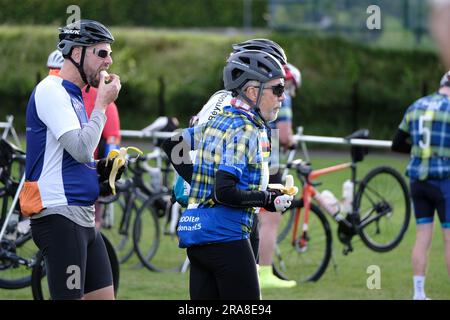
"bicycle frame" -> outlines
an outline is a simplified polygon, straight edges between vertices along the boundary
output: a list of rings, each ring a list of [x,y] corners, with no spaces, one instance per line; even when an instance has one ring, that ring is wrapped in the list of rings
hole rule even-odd
[[[304,205],[303,228],[302,232],[305,234],[301,237],[299,245],[301,249],[302,248],[306,247],[308,238],[306,236],[308,230],[309,218],[311,204],[315,195],[319,192],[314,186],[314,180],[321,176],[335,172],[340,171],[351,168],[352,174],[352,181],[355,182],[356,178],[356,164],[352,162],[349,162],[311,171],[306,178],[302,178],[299,174],[303,184],[302,194],[300,199],[303,199]],[[299,206],[295,211],[292,238],[291,244],[295,246],[297,237],[299,220],[301,213],[301,209]],[[340,220],[347,224],[348,227],[353,227],[350,223],[344,220]],[[355,187],[353,191],[353,196],[355,196]],[[353,203],[353,213],[355,208]]]

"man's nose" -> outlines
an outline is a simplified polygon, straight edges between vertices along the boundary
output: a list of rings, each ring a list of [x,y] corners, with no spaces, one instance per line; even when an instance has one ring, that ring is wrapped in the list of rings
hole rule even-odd
[[[111,55],[108,55],[106,59],[105,60],[108,66],[112,65],[113,64],[113,60]]]

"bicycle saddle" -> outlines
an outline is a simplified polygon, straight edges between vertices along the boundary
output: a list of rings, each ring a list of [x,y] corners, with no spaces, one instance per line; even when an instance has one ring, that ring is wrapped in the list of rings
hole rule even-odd
[[[14,155],[18,156],[22,156],[25,155],[25,152],[15,145],[8,141],[4,139],[0,139],[0,166],[5,166],[10,165],[14,157]]]
[[[344,139],[348,140],[353,139],[366,139],[369,137],[369,133],[370,133],[368,129],[360,129],[345,137]]]
[[[311,169],[310,163],[304,161],[300,159],[297,159],[293,161],[289,167],[295,168],[299,174],[300,173],[301,175],[308,176],[312,171],[312,167]]]

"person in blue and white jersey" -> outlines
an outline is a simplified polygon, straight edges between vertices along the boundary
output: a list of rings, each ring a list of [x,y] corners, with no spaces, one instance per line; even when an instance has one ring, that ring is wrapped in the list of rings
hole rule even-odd
[[[112,74],[108,75],[106,71],[113,62],[111,56],[111,44],[115,39],[105,26],[98,22],[90,20],[79,20],[60,29],[58,49],[62,52],[64,63],[59,75],[49,75],[36,86],[30,97],[26,113],[26,134],[27,146],[26,169],[26,182],[20,196],[20,201],[22,213],[31,217],[31,228],[34,241],[44,255],[51,299],[114,299],[111,268],[105,245],[99,233],[95,228],[94,204],[99,194],[99,181],[103,181],[108,174],[108,169],[103,162],[96,163],[93,157],[94,151],[98,144],[106,121],[105,111],[107,106],[116,99],[121,87],[119,76]],[[88,118],[82,98],[82,89],[86,84],[98,88],[96,103],[90,119]]]

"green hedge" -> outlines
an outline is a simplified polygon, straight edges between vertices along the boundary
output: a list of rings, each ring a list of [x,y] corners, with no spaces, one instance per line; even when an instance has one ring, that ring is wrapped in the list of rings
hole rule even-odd
[[[337,39],[303,37],[297,34],[258,34],[251,37],[267,36],[272,38],[285,48],[289,61],[301,68],[303,77],[303,85],[294,102],[295,125],[304,125],[306,134],[345,135],[357,127],[371,128],[373,138],[390,138],[395,131],[407,106],[425,93],[429,93],[436,89],[443,70],[436,56],[432,53],[413,51],[394,51],[371,49]],[[159,79],[163,78],[165,85],[164,99],[167,114],[179,117],[185,126],[189,117],[203,105],[212,93],[221,88],[222,69],[231,44],[250,36],[231,36],[202,32],[175,32],[140,29],[111,28],[117,40],[113,45],[114,63],[111,70],[121,76],[123,85],[118,101],[123,128],[132,129],[142,128],[156,117],[159,109]],[[27,100],[38,78],[46,74],[45,63],[49,52],[55,48],[57,27],[0,27],[0,73],[2,77],[0,84],[0,122],[10,112],[17,118],[18,130],[23,132],[24,118]]]
[[[77,0],[22,0],[18,1],[0,0],[0,24],[6,23],[19,24],[65,24],[66,20],[72,13],[66,14],[67,7],[71,5],[79,5],[82,18],[99,20],[107,25],[169,27],[243,27],[243,12],[244,0],[238,0],[141,0],[128,1],[118,0]],[[267,26],[264,18],[267,7],[267,0],[252,0],[252,26],[257,27]]]

